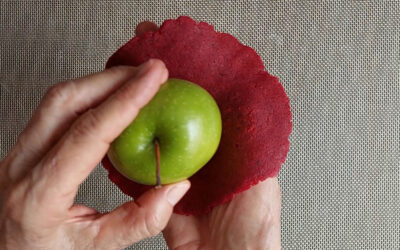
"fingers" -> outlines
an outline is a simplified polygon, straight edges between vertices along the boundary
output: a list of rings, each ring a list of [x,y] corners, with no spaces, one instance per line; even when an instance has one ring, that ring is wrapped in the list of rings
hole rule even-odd
[[[170,219],[166,227],[163,231],[163,235],[169,248],[172,249],[199,249],[199,244],[201,243],[201,239],[207,239],[209,235],[201,235],[201,231],[207,231],[203,229],[205,228],[209,229],[207,224],[202,230],[201,217],[189,216],[173,214]]]
[[[102,101],[126,81],[136,73],[135,68],[126,66],[122,67],[115,67],[102,72],[78,79],[57,84],[51,87],[34,113],[26,128],[20,135],[16,144],[3,161],[0,170],[0,189],[8,183],[16,180],[20,178],[57,142],[61,136],[75,120],[79,114],[90,108],[95,106]],[[158,28],[156,24],[148,21],[144,21],[137,26],[135,34],[139,35],[148,31],[156,31]]]
[[[136,35],[140,35],[149,31],[156,31],[158,30],[158,26],[155,23],[147,21],[140,22],[137,26],[135,31]]]
[[[281,199],[280,188],[279,183],[277,178],[271,178],[266,180],[270,182],[270,184],[266,184],[271,190],[270,194],[271,214],[269,224],[270,228],[266,230],[267,239],[270,249],[281,249]]]
[[[280,249],[280,210],[281,200],[278,179],[274,177],[261,182],[244,192],[237,194],[232,201],[214,208],[210,215],[210,223],[216,233],[212,237],[212,241],[217,242],[218,245],[226,245],[228,249],[234,246],[241,246],[250,245],[254,249]],[[227,245],[228,241],[231,245]]]
[[[15,146],[4,161],[4,166],[7,166],[2,175],[9,177],[10,181],[14,181],[24,175],[25,171],[32,168],[55,143],[69,127],[79,114],[90,108],[95,106],[102,101],[130,78],[136,74],[136,68],[124,66],[125,67],[115,67],[93,75],[55,85],[49,89],[33,116],[25,130],[21,133]]]
[[[34,113],[26,128],[20,135],[16,144],[3,161],[0,170],[0,190],[11,182],[20,178],[39,161],[44,154],[55,144],[80,114],[86,110],[95,106],[103,100],[136,73],[136,68],[124,66],[122,67],[115,67],[102,72],[78,79],[57,84],[51,87]],[[158,28],[156,24],[148,21],[144,21],[137,26],[135,34],[139,35],[148,31],[156,31]]]
[[[126,247],[145,238],[157,235],[166,225],[173,211],[173,207],[184,195],[190,187],[190,181],[184,181],[179,183],[165,186],[159,189],[153,189],[144,194],[136,201],[126,203],[120,207],[99,219],[100,227],[100,231],[97,238],[99,246],[106,246],[107,249],[121,248]]]
[[[36,192],[37,196],[41,197],[44,204],[50,199],[53,203],[56,198],[60,202],[66,202],[65,206],[69,207],[72,203],[79,185],[90,173],[93,169],[101,160],[108,149],[110,144],[131,122],[136,116],[141,108],[148,103],[158,90],[161,84],[167,80],[168,72],[164,64],[159,60],[150,60],[141,66],[136,76],[130,80],[104,102],[96,108],[88,111],[84,114],[73,124],[69,130],[50,152],[48,153],[33,171],[31,178],[34,184],[32,192]]]

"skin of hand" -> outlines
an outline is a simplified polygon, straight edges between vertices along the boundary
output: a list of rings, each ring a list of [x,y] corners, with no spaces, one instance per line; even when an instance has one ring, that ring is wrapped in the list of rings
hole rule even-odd
[[[164,229],[173,211],[173,207],[182,197],[190,187],[190,181],[185,181],[151,190],[134,201],[127,202],[109,213],[102,214],[86,206],[74,204],[74,198],[80,185],[101,160],[107,151],[111,142],[123,131],[135,117],[143,106],[148,103],[168,77],[168,71],[161,60],[152,59],[137,68],[125,66],[116,67],[79,79],[57,84],[49,89],[26,128],[20,135],[16,144],[0,164],[0,249],[121,249],[141,240],[159,233]]]
[[[173,206],[180,200],[190,187],[190,182],[186,181],[151,190],[134,201],[127,202],[109,213],[102,214],[91,208],[73,203],[79,186],[95,167],[105,154],[110,144],[134,118],[142,107],[151,99],[168,77],[168,71],[161,61],[153,59],[137,68],[124,66],[117,67],[79,79],[60,83],[49,89],[26,128],[19,136],[16,144],[0,164],[0,249],[121,249],[150,236],[154,236],[164,229],[163,233],[169,247],[175,249],[280,249],[280,196],[279,185],[276,178],[269,179],[236,196],[231,202],[214,208],[209,214],[201,216],[190,216],[172,215]],[[142,22],[136,29],[137,34],[152,30],[157,30],[157,26],[150,22]]]
[[[200,216],[186,216],[173,214],[166,228],[163,232],[164,236],[169,247],[174,250],[216,249],[219,250],[227,249],[231,250],[248,250],[281,249],[280,234],[280,193],[277,178],[270,178],[265,181],[260,183],[248,190],[237,195],[228,203],[216,207],[208,214]]]

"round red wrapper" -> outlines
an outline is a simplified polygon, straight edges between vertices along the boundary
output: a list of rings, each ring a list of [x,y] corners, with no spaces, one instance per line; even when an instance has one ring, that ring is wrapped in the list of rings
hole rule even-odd
[[[197,23],[189,17],[180,17],[176,20],[166,20],[157,32],[149,32],[133,38],[109,58],[106,68],[118,65],[130,65],[137,66],[151,58],[157,58],[163,61],[168,69],[170,77],[184,79],[198,84],[207,90],[215,99],[221,111],[223,128],[220,145],[216,153],[207,165],[190,178],[192,185],[190,190],[185,196],[175,207],[174,212],[180,214],[195,215],[207,213],[214,207],[232,199],[235,194],[248,189],[260,181],[277,175],[289,149],[289,137],[292,128],[289,101],[282,86],[276,77],[272,76],[264,70],[263,62],[257,53],[251,48],[243,45],[230,34],[216,32],[212,26],[204,22]],[[137,197],[152,187],[135,183],[120,174],[105,157],[102,162],[104,167],[109,171],[109,177],[124,193],[133,197]]]

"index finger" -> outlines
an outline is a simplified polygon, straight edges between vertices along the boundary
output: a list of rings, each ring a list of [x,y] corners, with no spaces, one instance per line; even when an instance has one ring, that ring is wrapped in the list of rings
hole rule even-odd
[[[104,102],[96,108],[88,111],[75,122],[67,133],[45,157],[33,171],[32,178],[34,184],[31,192],[36,192],[45,204],[49,201],[56,202],[55,199],[62,198],[60,202],[68,207],[73,203],[74,197],[79,186],[101,160],[107,151],[111,142],[127,127],[136,116],[141,108],[148,103],[158,90],[161,84],[167,80],[168,76],[168,72],[164,64],[160,60],[151,59],[140,68],[137,76],[130,80],[115,93]]]

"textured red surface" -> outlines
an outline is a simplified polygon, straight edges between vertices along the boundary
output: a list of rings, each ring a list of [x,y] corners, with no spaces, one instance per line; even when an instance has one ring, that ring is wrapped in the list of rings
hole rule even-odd
[[[263,62],[257,53],[251,48],[243,45],[230,34],[216,32],[211,25],[203,22],[197,23],[189,17],[181,17],[176,20],[166,20],[157,32],[148,32],[132,39],[111,56],[106,67],[110,67],[118,65],[131,65],[136,66],[152,58],[162,59],[170,72],[170,77],[184,79],[198,84],[207,90],[214,97],[220,108],[223,125],[222,136],[219,148],[211,161],[191,178],[192,187],[182,200],[176,206],[174,212],[186,215],[207,213],[214,207],[232,199],[235,194],[248,189],[260,181],[277,175],[289,149],[289,137],[292,128],[289,101],[282,86],[276,77],[272,76],[264,70]],[[125,193],[136,198],[151,187],[138,184],[127,179],[116,171],[106,157],[103,161],[104,166],[109,172],[109,178]]]

